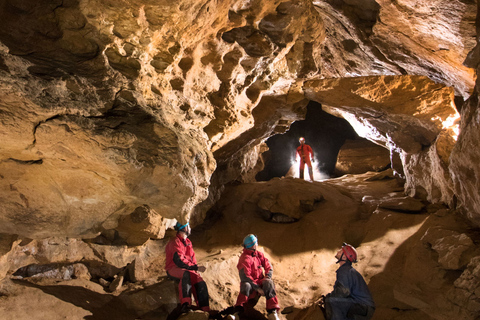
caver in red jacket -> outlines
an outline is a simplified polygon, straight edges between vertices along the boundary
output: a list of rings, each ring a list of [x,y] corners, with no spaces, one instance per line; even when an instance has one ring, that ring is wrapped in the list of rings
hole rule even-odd
[[[237,265],[239,272],[241,282],[239,295],[237,299],[236,306],[242,306],[250,299],[255,298],[258,294],[257,289],[262,288],[265,294],[266,300],[266,307],[268,311],[281,309],[276,296],[275,287],[272,279],[273,269],[268,259],[260,251],[244,248]]]
[[[176,237],[169,241],[165,249],[166,253],[166,265],[165,269],[167,272],[173,268],[178,267],[184,269],[193,270],[197,270],[197,263],[191,241],[187,238],[183,239],[181,235],[177,233]]]
[[[310,177],[313,182],[313,171],[311,161],[314,157],[312,148],[308,145],[304,143],[300,143],[302,144],[296,149],[296,155],[297,157],[297,154],[300,159],[299,176],[302,180],[304,177],[304,170],[305,164],[307,165],[309,172]]]
[[[197,263],[191,241],[187,238],[183,238],[181,234],[177,233],[176,237],[170,240],[165,249],[166,253],[166,265],[165,269],[170,277],[180,280],[179,287],[180,304],[188,303],[190,306],[192,302],[191,296],[192,292],[198,305],[202,310],[207,311],[209,310],[209,299],[208,290],[205,282],[197,271],[198,269]]]

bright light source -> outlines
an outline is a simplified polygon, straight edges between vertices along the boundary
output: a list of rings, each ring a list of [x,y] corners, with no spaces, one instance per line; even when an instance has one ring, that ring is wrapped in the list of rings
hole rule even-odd
[[[451,134],[454,140],[457,141],[460,130],[459,125],[457,120],[461,117],[458,113],[457,113],[450,115],[446,120],[442,121],[442,119],[438,116],[432,118],[431,120],[434,121],[439,121],[442,123],[442,127],[444,130],[448,130],[452,132]]]
[[[329,178],[329,175],[323,172],[319,169],[319,163],[318,159],[315,158],[315,160],[312,164],[313,173],[314,179],[314,181],[320,181],[325,180]],[[299,173],[300,161],[296,162],[295,159],[291,159],[291,167],[289,171],[289,175],[291,175],[296,178],[299,178]],[[306,180],[310,180],[310,178],[307,165],[305,165],[304,172],[304,179]]]

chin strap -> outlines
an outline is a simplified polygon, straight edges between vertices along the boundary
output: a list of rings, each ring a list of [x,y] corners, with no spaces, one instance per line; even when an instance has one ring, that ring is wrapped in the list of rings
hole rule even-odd
[[[345,261],[347,260],[342,260],[343,256],[344,258],[344,254],[342,251],[342,254],[339,260],[338,258],[336,264],[340,263],[341,261]]]

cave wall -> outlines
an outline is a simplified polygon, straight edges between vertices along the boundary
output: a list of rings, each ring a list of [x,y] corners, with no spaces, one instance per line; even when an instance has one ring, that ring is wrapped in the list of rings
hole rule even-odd
[[[196,206],[208,197],[211,177],[217,166],[232,156],[230,141],[255,128],[253,111],[265,91],[274,91],[288,99],[291,84],[298,77],[316,73],[314,57],[324,36],[322,20],[309,1],[222,1],[85,1],[4,1],[0,2],[0,108],[2,116],[0,127],[0,196],[3,204],[0,210],[1,232],[35,238],[50,236],[92,237],[100,231],[115,228],[120,216],[131,213],[137,207],[147,205],[163,217],[190,220]],[[256,165],[262,136],[256,139],[238,158],[249,158],[238,165],[243,172]],[[298,114],[292,110],[298,99],[293,97],[292,103],[285,103],[287,113]],[[199,210],[200,222],[206,210]]]
[[[405,191],[412,196],[419,195],[425,197],[432,202],[441,202],[452,204],[453,198],[452,182],[448,172],[448,159],[455,142],[455,136],[458,125],[453,122],[460,117],[453,104],[454,93],[452,88],[436,83],[424,76],[385,76],[381,77],[363,77],[306,81],[304,88],[306,96],[310,99],[321,103],[328,112],[343,117],[349,122],[359,135],[389,149],[392,156],[398,153],[402,163],[401,167],[395,166],[392,160],[392,167],[398,175],[406,180]],[[452,120],[452,126],[444,125]]]
[[[475,89],[471,96],[462,106],[460,128],[461,132],[459,138],[452,151],[449,169],[453,180],[454,186],[455,194],[458,199],[458,206],[469,219],[474,222],[477,226],[480,225],[480,193],[478,192],[480,183],[480,168],[479,164],[480,156],[476,147],[471,147],[477,145],[480,138],[480,111],[479,96],[480,81],[477,76],[475,84]],[[465,61],[465,65],[475,70],[477,75],[480,67],[480,49],[479,40],[480,32],[479,17],[480,7],[477,7],[476,34],[476,46],[469,53]]]
[[[474,26],[476,1],[454,1],[438,0],[420,4],[415,1],[371,0],[359,7],[354,1],[221,1],[101,1],[93,0],[21,1],[0,0],[0,146],[0,233],[36,238],[51,236],[92,237],[102,231],[115,229],[120,218],[144,204],[166,219],[201,222],[226,183],[252,181],[262,165],[261,153],[265,150],[264,140],[273,134],[285,132],[291,123],[304,117],[308,100],[318,101],[328,112],[348,119],[360,135],[390,149],[393,169],[406,180],[406,193],[462,207],[473,221],[478,221],[479,206],[477,152],[472,146],[478,140],[477,93],[474,89],[474,70],[478,64]],[[456,119],[454,96],[471,99],[462,107],[461,135],[455,145],[454,123],[447,125],[445,121]],[[462,65],[470,51],[469,66]]]

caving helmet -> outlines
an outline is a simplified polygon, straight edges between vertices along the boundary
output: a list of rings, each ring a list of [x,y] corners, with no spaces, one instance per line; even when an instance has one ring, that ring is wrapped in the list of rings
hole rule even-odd
[[[177,222],[174,228],[177,231],[181,231],[186,228],[189,224],[187,221],[187,223],[182,225],[180,222]]]
[[[342,249],[343,253],[349,262],[356,263],[357,261],[357,254],[356,250],[352,245],[345,243],[343,243]]]
[[[303,143],[305,142],[305,138],[304,137],[300,137],[299,140],[300,143],[304,142]]]
[[[249,248],[253,247],[256,243],[257,245],[258,240],[256,236],[252,234],[250,234],[246,236],[243,241],[243,246],[248,249]]]

